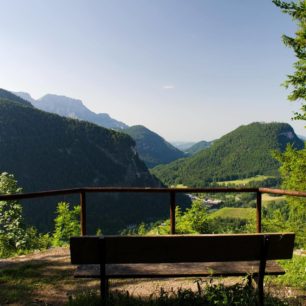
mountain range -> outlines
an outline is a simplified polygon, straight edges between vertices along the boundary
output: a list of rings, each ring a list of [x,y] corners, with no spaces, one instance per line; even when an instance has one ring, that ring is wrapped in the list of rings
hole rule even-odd
[[[45,95],[37,100],[33,99],[30,94],[23,92],[15,92],[16,95],[30,102],[34,106],[39,109],[48,112],[58,114],[58,115],[67,117],[91,122],[103,127],[120,130],[129,127],[124,123],[116,120],[112,118],[106,113],[98,113],[93,112],[86,107],[81,100],[75,99],[60,95],[50,94]]]
[[[146,166],[139,158],[135,148],[135,141],[126,134],[104,128],[88,122],[63,117],[36,109],[22,99],[4,90],[0,90],[0,172],[6,172],[14,174],[20,186],[27,192],[88,186],[114,186],[161,187],[161,183],[151,175]],[[92,233],[99,227],[104,233],[115,232],[131,224],[139,223],[143,221],[152,221],[168,216],[168,200],[162,196],[120,195],[111,195],[99,196],[88,195],[88,221]],[[56,202],[62,199],[24,201],[24,212],[27,223],[35,225],[42,231],[49,231],[52,226]],[[78,203],[78,198],[68,196],[63,198],[73,204]]]
[[[255,175],[277,175],[279,164],[272,156],[272,151],[275,150],[283,151],[288,144],[292,144],[295,148],[299,149],[303,148],[304,144],[302,140],[298,138],[289,124],[283,123],[260,123],[256,122],[251,124],[242,126],[218,139],[208,148],[190,157],[178,160],[166,165],[160,165],[150,171],[161,180],[164,184],[169,185],[182,184],[195,187],[202,187],[216,181],[228,180],[242,178],[251,177]]]
[[[32,103],[33,106],[39,109],[66,117],[82,120],[94,123],[100,126],[117,130],[129,135],[136,141],[136,149],[140,157],[146,164],[150,168],[160,164],[164,164],[185,156],[185,154],[173,146],[157,134],[143,126],[138,125],[129,127],[127,125],[112,118],[107,114],[97,114],[91,111],[79,100],[63,96],[48,94],[37,100],[33,99],[30,94],[23,92],[16,92],[16,95]]]

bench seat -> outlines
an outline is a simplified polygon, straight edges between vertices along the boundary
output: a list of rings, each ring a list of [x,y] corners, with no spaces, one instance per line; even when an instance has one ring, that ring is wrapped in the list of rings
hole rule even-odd
[[[258,276],[259,261],[241,261],[237,262],[219,262],[181,263],[137,264],[106,264],[106,276],[112,279],[121,278],[119,279],[128,278],[148,278],[146,277],[154,278],[193,277],[224,276],[241,276],[250,275],[254,277]],[[76,278],[100,278],[100,265],[82,265],[78,266],[74,274]],[[285,274],[284,269],[276,262],[271,260],[266,263],[265,275],[281,275]]]

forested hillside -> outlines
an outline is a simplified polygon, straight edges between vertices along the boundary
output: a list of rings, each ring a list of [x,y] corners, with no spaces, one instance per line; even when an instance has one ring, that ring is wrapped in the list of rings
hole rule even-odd
[[[218,181],[249,177],[260,174],[271,175],[277,175],[279,164],[272,156],[272,151],[277,150],[284,151],[288,143],[299,149],[304,147],[303,142],[298,138],[289,124],[281,123],[253,123],[248,125],[242,126],[215,141],[211,147],[191,157],[175,161],[167,165],[154,167],[151,172],[168,185],[177,184],[184,184],[190,186],[204,186],[213,181]]]
[[[0,172],[6,172],[14,174],[20,186],[27,192],[86,186],[124,186],[157,187],[162,185],[148,171],[145,165],[139,158],[136,152],[134,141],[127,135],[106,129],[90,123],[66,118],[38,110],[28,105],[8,100],[0,99]],[[89,227],[93,230],[100,228],[104,231],[113,232],[130,224],[146,220],[148,221],[168,215],[168,206],[156,196],[152,198],[148,196],[134,195],[110,196],[109,194],[102,197],[89,196],[88,217]],[[40,201],[35,200],[27,201],[24,207],[26,221],[35,225],[41,230],[50,230],[54,216],[55,207],[58,199],[49,200],[45,199]],[[63,200],[72,201],[76,205],[80,199],[67,197]]]
[[[185,149],[185,153],[190,154],[188,155],[193,155],[201,151],[201,150],[209,148],[212,145],[213,141],[203,141],[205,140],[198,142],[186,150]]]
[[[32,106],[30,102],[22,98],[17,96],[6,90],[0,88],[0,99],[4,99],[11,100],[15,101],[15,102],[23,104],[23,105]]]
[[[183,152],[173,146],[160,136],[141,125],[137,125],[123,130],[123,132],[131,136],[135,140],[136,144],[136,148],[141,158],[146,164],[150,168],[160,164],[165,164],[185,156]]]

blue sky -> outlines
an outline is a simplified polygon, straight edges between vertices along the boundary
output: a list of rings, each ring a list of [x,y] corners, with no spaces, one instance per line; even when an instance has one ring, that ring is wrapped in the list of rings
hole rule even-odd
[[[215,139],[241,125],[257,121],[275,121],[290,122],[298,134],[305,135],[304,123],[290,121],[291,113],[298,108],[298,103],[287,102],[287,91],[280,85],[291,71],[294,60],[293,53],[281,43],[281,34],[293,34],[296,28],[289,16],[284,15],[268,0],[92,0],[88,1],[72,0],[0,0],[0,87],[14,91],[27,91],[36,99],[48,93],[60,94],[83,100],[86,106],[96,112],[107,112],[113,117],[130,125],[142,124],[169,140],[197,141]]]

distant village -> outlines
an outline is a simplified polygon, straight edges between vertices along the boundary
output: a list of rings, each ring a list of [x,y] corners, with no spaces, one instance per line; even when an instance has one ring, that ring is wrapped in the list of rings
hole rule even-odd
[[[217,199],[205,198],[203,199],[199,197],[192,194],[187,194],[188,197],[192,200],[199,200],[203,201],[203,206],[205,206],[209,208],[210,209],[216,209],[220,208],[220,205],[223,204],[223,201]]]

